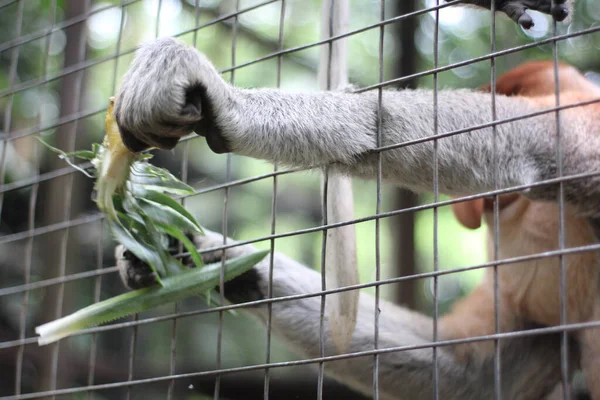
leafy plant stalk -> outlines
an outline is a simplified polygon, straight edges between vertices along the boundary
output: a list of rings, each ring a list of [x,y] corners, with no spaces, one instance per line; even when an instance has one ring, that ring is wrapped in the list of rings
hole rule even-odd
[[[186,234],[203,234],[202,228],[190,212],[169,195],[185,195],[194,194],[194,189],[180,181],[168,171],[154,166],[148,162],[152,155],[132,153],[123,144],[119,130],[112,113],[114,101],[111,97],[106,115],[105,124],[106,135],[102,144],[95,144],[88,150],[66,153],[42,141],[41,142],[72,166],[95,180],[96,203],[105,216],[113,236],[138,258],[148,264],[156,274],[158,284],[153,287],[137,290],[94,304],[63,318],[37,327],[40,345],[54,342],[73,333],[78,330],[149,309],[156,306],[181,300],[192,295],[208,292],[208,299],[210,304],[210,292],[219,282],[220,263],[204,266],[196,247]],[[250,269],[266,255],[264,251],[225,262],[225,281],[229,280]],[[169,251],[169,237],[178,240],[189,254],[195,268],[189,269]],[[92,168],[85,168],[73,162],[71,157],[91,161]]]
[[[164,279],[162,286],[158,285],[129,292],[98,303],[93,304],[63,318],[39,326],[34,329],[40,336],[38,340],[38,345],[45,345],[59,340],[70,335],[79,330],[95,326],[158,306],[182,300],[193,295],[197,295],[213,288],[219,284],[221,263],[219,262],[199,268],[192,268]],[[261,251],[226,261],[224,275],[226,281],[234,278],[249,270],[266,256],[269,251]]]
[[[102,144],[94,144],[91,151],[87,150],[68,153],[41,142],[75,168],[95,179],[96,202],[99,209],[104,213],[113,236],[137,257],[148,264],[157,275],[160,285],[164,276],[185,269],[181,262],[169,253],[167,244],[169,236],[181,241],[197,267],[202,266],[201,258],[190,240],[182,240],[186,233],[202,234],[202,228],[193,216],[179,203],[168,195],[187,195],[194,194],[193,188],[180,181],[167,170],[153,166],[148,161],[152,156],[144,153],[140,154],[129,151],[122,141],[118,126],[113,116],[114,98],[110,98],[105,120],[106,134]],[[92,168],[86,170],[73,162],[71,158],[83,159],[91,162]]]

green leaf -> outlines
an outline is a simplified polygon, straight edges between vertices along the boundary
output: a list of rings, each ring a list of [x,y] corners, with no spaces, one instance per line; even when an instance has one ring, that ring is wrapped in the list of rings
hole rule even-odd
[[[98,143],[93,143],[92,146],[92,152],[96,155],[98,155],[101,151],[101,149],[105,149],[103,148],[105,147]]]
[[[137,240],[147,246],[152,248],[154,252],[158,250],[153,247],[153,239],[146,226],[144,220],[141,215],[134,212],[124,213],[118,212],[117,214],[122,227],[128,232]]]
[[[195,193],[194,189],[190,186],[179,180],[165,169],[156,167],[146,162],[135,162],[132,167],[129,183],[132,187],[132,191],[137,194],[137,192],[146,189],[181,195],[187,195]]]
[[[177,273],[187,268],[169,252],[168,237],[163,232],[158,225],[165,219],[167,224],[178,221],[174,218],[166,218],[164,214],[169,215],[162,210],[150,209],[156,215],[148,214],[138,201],[145,199],[135,197],[127,192],[125,203],[128,215],[133,218],[137,219],[138,223],[135,229],[142,233],[148,242],[157,252],[167,273]],[[176,224],[173,231],[180,232]],[[190,224],[185,225],[186,229]]]
[[[92,151],[84,150],[80,150],[82,151],[77,151],[65,153],[59,157],[62,157],[60,158],[73,157],[83,159],[90,161],[95,157],[95,153]]]
[[[96,156],[95,152],[87,150],[83,150],[70,152],[65,152],[62,150],[52,146],[40,138],[36,138],[45,146],[52,151],[59,154],[61,158],[65,158],[74,157],[88,160],[92,160]]]
[[[160,207],[157,211],[153,211],[152,217],[157,218],[161,218],[159,222],[175,224],[175,219],[179,220],[180,228],[185,231],[196,232],[202,234],[203,232],[202,228],[190,212],[185,209],[181,204],[169,196],[159,192],[151,190],[146,190],[138,196],[141,204],[145,204],[148,206]],[[151,207],[146,207],[140,205],[144,211],[153,209]],[[173,218],[172,223],[169,218]]]
[[[71,161],[69,157],[75,157],[85,159],[90,161],[96,157],[94,153],[90,151],[77,151],[68,153],[61,150],[50,145],[38,137],[37,139],[45,146],[52,151],[59,154],[59,158],[63,159],[64,161],[72,167],[81,172],[85,175],[90,178],[94,178],[94,175],[88,173],[85,169]]]
[[[161,233],[168,234],[181,241],[190,253],[196,266],[202,266],[203,264],[195,246],[175,225],[170,225],[171,220],[167,218],[152,218],[152,215],[146,214],[144,209],[139,205],[138,200],[144,199],[137,199],[129,195],[125,195],[125,201],[121,196],[115,195],[115,207],[125,212],[120,212],[119,216],[123,221],[127,223],[128,231],[139,241],[143,241],[145,245],[153,250],[157,257],[152,261],[155,263],[160,260],[159,264],[154,264],[154,271],[159,270],[164,274],[170,272],[177,273],[187,268],[169,252],[167,236]],[[160,220],[166,220],[166,223],[161,223]],[[185,228],[190,226],[186,223]]]
[[[170,225],[172,225],[185,232],[196,233],[202,234],[202,231],[198,224],[195,220],[191,220],[179,210],[163,204],[140,197],[137,199],[141,208],[148,217],[155,223],[160,223]],[[180,205],[175,200],[174,204]]]
[[[205,299],[208,305],[210,306],[219,307],[223,305],[224,305],[220,298],[217,291],[213,288],[213,289],[208,290],[205,295]],[[231,309],[227,312],[234,316],[237,316],[238,314],[235,309]]]
[[[192,241],[180,230],[172,226],[167,224],[163,224],[159,222],[156,222],[157,227],[166,233],[177,239],[182,242],[185,248],[190,254],[190,256],[196,267],[202,267],[204,264],[198,252],[196,247]]]
[[[140,161],[142,162],[153,158],[153,155],[149,153],[138,153],[138,161]]]
[[[162,281],[160,277],[167,275],[162,261],[157,253],[157,249],[151,247],[134,232],[126,230],[118,221],[113,220],[109,220],[109,225],[112,233],[116,240],[124,246],[138,258],[148,264],[156,274],[158,282],[162,285]]]
[[[155,225],[155,221],[146,214],[139,204],[134,196],[126,193],[123,205],[129,215],[136,215],[141,219],[142,223],[138,224],[137,228],[140,233],[144,232],[144,237],[149,245],[153,248],[161,261],[161,264],[166,274],[177,273],[186,268],[168,252],[168,239],[165,235],[160,233]]]
[[[132,291],[89,306],[67,316],[35,328],[36,333],[40,335],[38,339],[38,345],[44,345],[57,341],[85,328],[95,326],[158,306],[182,300],[193,295],[200,294],[217,286],[220,278],[221,263],[219,262],[200,268],[193,268],[179,274],[163,279],[163,285]],[[268,251],[261,251],[225,261],[224,281],[230,280],[248,271],[268,254]]]

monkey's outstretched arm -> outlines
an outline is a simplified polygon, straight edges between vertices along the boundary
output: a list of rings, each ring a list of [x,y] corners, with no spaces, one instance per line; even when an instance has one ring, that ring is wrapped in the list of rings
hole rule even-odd
[[[348,173],[367,178],[374,178],[377,172],[376,137],[380,111],[383,146],[419,141],[424,142],[382,151],[383,179],[419,191],[433,189],[434,142],[434,118],[437,113],[439,134],[469,129],[492,121],[491,95],[467,90],[443,90],[438,93],[438,108],[434,111],[433,92],[428,90],[384,91],[382,108],[379,112],[377,93],[370,92],[358,94],[338,92],[293,93],[266,89],[244,90],[227,85],[203,54],[174,39],[163,38],[141,47],[124,80],[115,105],[115,115],[125,142],[131,149],[139,151],[150,146],[173,148],[180,137],[193,130],[206,137],[209,145],[216,152],[232,151],[239,154],[289,165],[307,167],[333,163]],[[553,112],[498,125],[496,143],[491,128],[478,129],[439,139],[437,152],[440,192],[455,195],[483,192],[494,189],[527,184],[556,177],[555,118]],[[600,138],[582,134],[590,123],[589,110],[572,117],[566,112],[561,113],[561,128],[565,158],[563,163],[564,175],[600,170]],[[589,215],[599,214],[600,190],[598,178],[570,181],[564,184],[567,199]],[[496,96],[497,119],[515,118],[547,108],[527,98]],[[556,200],[556,187],[532,190],[527,195],[533,198]]]
[[[522,338],[502,341],[502,393],[507,399],[541,399],[560,379],[559,336],[539,336],[534,338]],[[382,399],[423,399],[433,397],[433,360],[431,347],[407,351],[397,351],[380,354],[379,369],[379,390]],[[484,356],[474,355],[468,364],[460,364],[453,356],[452,349],[446,346],[438,348],[437,359],[439,371],[439,394],[442,399],[470,400],[492,398],[494,391],[494,355]],[[309,358],[320,357],[320,296],[272,303],[272,325],[275,333],[292,346],[299,355]],[[413,311],[381,301],[379,349],[405,346],[422,345],[427,346],[432,340],[433,328],[431,319]],[[320,292],[321,287],[318,273],[281,254],[275,254],[271,296],[280,297]],[[325,362],[326,374],[368,395],[372,394],[373,355]],[[268,298],[269,262],[268,257],[248,273],[228,282],[225,287],[225,296],[235,304]],[[375,305],[372,297],[361,293],[360,298],[357,327],[354,332],[347,353],[353,353],[373,350],[374,320]],[[195,236],[194,241],[200,250],[220,246],[223,242],[223,236],[206,230],[206,236]],[[324,315],[325,327],[325,355],[334,355],[336,351],[328,329],[328,312]],[[119,266],[125,276],[136,274],[136,263],[117,256]],[[255,251],[253,246],[246,245],[227,249],[227,257],[235,257]],[[267,307],[263,305],[247,309],[266,323]],[[205,262],[214,262],[221,254],[205,254]],[[228,238],[228,243],[236,242]]]

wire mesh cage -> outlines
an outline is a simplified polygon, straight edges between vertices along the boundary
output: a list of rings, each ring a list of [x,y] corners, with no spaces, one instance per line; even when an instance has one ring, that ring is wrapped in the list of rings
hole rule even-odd
[[[554,22],[550,16],[530,10],[535,26],[526,30],[502,14],[461,6],[461,1],[407,0],[102,0],[8,0],[0,2],[0,273],[0,395],[2,399],[64,398],[224,399],[403,398],[394,385],[403,385],[407,368],[424,373],[429,385],[409,398],[486,398],[533,398],[522,386],[505,390],[504,382],[530,378],[521,370],[536,368],[534,355],[509,343],[533,337],[546,354],[556,352],[548,392],[562,399],[588,395],[590,385],[582,376],[581,367],[600,363],[593,352],[580,344],[592,341],[599,314],[596,292],[584,284],[597,280],[595,221],[573,216],[564,184],[597,174],[591,162],[576,176],[562,173],[562,159],[572,154],[562,148],[561,117],[571,111],[592,115],[600,94],[600,31],[600,5],[594,0],[579,0],[569,23]],[[108,97],[115,95],[139,45],[163,36],[174,36],[205,54],[229,83],[241,87],[280,89],[287,92],[327,90],[375,96],[374,179],[354,181],[353,216],[339,221],[327,211],[335,196],[320,170],[282,166],[234,154],[221,155],[211,152],[204,139],[190,134],[172,151],[154,151],[153,163],[166,168],[195,188],[195,195],[180,199],[205,227],[223,235],[223,242],[212,249],[232,251],[245,244],[272,251],[266,260],[266,288],[261,297],[231,302],[221,284],[218,307],[198,296],[81,332],[51,345],[38,346],[34,327],[125,291],[115,265],[114,241],[92,198],[93,183],[39,144],[38,137],[65,151],[86,148],[104,137],[104,118]],[[486,172],[499,183],[492,190],[449,197],[439,184],[444,140],[488,128],[497,151],[500,125],[544,114],[553,115],[557,169],[548,182],[559,188],[557,202],[536,202],[520,195],[540,182],[500,187],[504,167],[494,151]],[[549,101],[543,112],[503,119],[496,111],[497,97],[507,95],[488,89],[491,104],[485,124],[448,131],[439,120],[441,90],[495,88],[503,73],[533,60],[546,60],[551,67],[545,79]],[[392,143],[383,139],[381,126],[387,116],[385,90],[410,90],[418,87],[430,90],[432,111],[426,138]],[[369,340],[337,354],[329,344],[325,305],[333,295],[356,290],[369,297],[369,322],[359,316],[357,327]],[[422,169],[431,172],[432,187],[420,194],[382,182],[392,180],[385,170],[386,154],[424,144],[431,146],[433,157]],[[329,232],[353,226],[360,283],[347,288],[331,288],[326,279]],[[273,280],[281,279],[278,263],[304,269],[299,262],[320,273],[311,276],[315,290],[273,294]],[[558,70],[569,63],[584,72],[589,86],[573,88],[590,96],[562,105],[560,96],[571,89]],[[298,316],[305,304],[318,305],[296,329],[307,341],[287,335],[284,315]],[[476,222],[465,221],[460,206],[476,203],[480,214]],[[461,314],[459,300],[471,293],[480,308]],[[453,375],[457,370],[474,386],[449,388]],[[265,307],[263,319],[250,318],[245,311]],[[417,340],[413,329],[426,326],[429,333]],[[414,364],[399,365],[405,354],[415,354]],[[524,224],[516,224],[507,213],[514,211]],[[585,144],[591,158],[597,140]],[[308,342],[317,346],[314,354],[307,351]],[[489,371],[478,355],[485,353]],[[479,376],[463,365],[476,366]],[[278,261],[275,252],[289,257]]]

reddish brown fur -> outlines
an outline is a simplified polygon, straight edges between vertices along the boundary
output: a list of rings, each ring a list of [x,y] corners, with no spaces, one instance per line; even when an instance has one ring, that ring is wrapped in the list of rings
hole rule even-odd
[[[500,294],[500,331],[520,330],[525,320],[548,326],[560,325],[560,269],[558,256],[500,266],[498,270]],[[499,239],[499,259],[530,255],[558,249],[558,207],[555,203],[533,202],[520,195],[508,195],[500,197]],[[598,294],[600,258],[596,252],[585,252],[564,256],[566,268],[566,295],[567,323],[600,320],[600,303]],[[440,328],[448,340],[495,333],[493,271],[489,268],[482,283],[466,298],[456,304],[451,312],[440,321]],[[524,96],[541,108],[555,107],[554,66],[552,62],[540,61],[525,64],[506,73],[497,80],[496,90],[499,94]],[[593,399],[600,400],[600,329],[587,329],[576,333],[581,347],[581,364]],[[600,89],[588,81],[572,66],[559,64],[559,73],[561,105],[600,98]],[[481,199],[455,204],[453,209],[458,220],[468,228],[474,229],[479,227],[483,218],[489,227],[493,227],[492,201]],[[577,216],[569,209],[565,209],[565,234],[567,247],[583,246],[596,243],[597,239],[586,220]],[[581,135],[583,141],[591,135],[600,135],[600,127],[595,116],[600,114],[600,104],[569,109],[563,112],[565,117],[589,120],[589,130]],[[465,357],[474,349],[481,354],[493,351],[493,341],[460,346],[457,351],[459,356]],[[491,228],[488,238],[488,255],[493,258],[494,234]],[[489,85],[482,90],[491,90]]]

